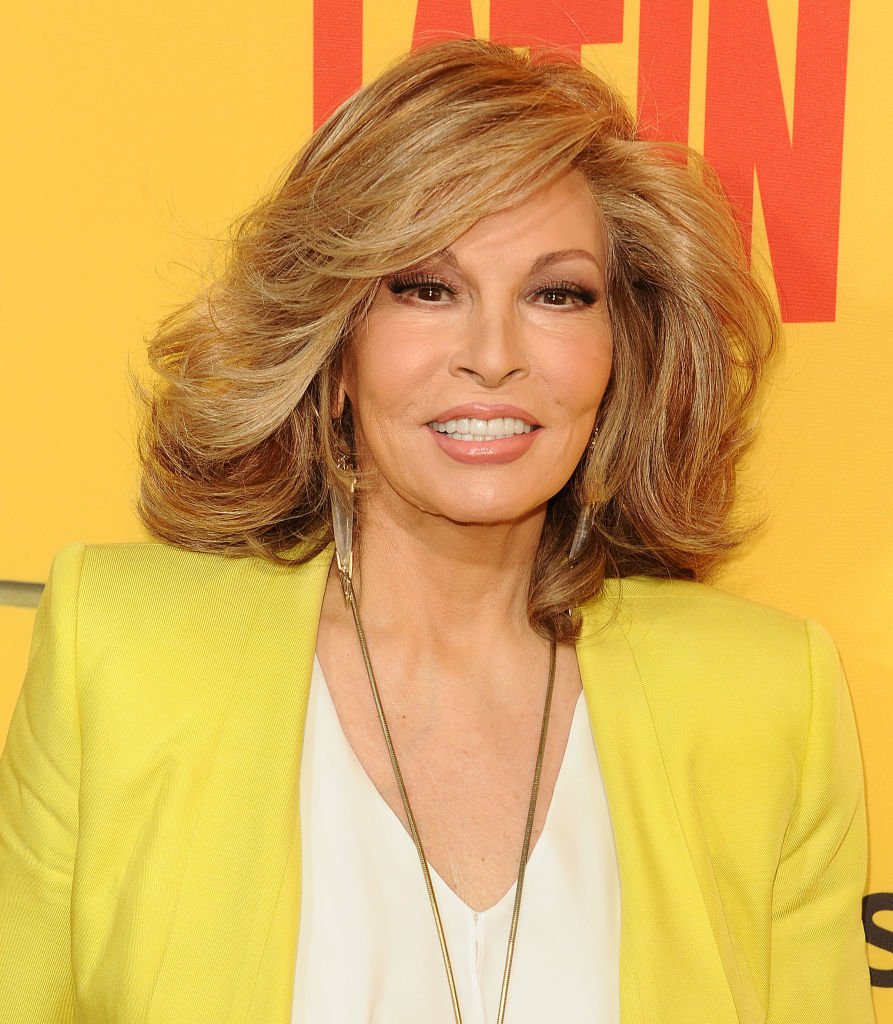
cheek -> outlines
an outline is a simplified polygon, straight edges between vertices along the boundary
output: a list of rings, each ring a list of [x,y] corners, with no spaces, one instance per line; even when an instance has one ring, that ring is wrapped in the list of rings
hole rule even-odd
[[[350,359],[345,364],[344,387],[353,407],[370,419],[382,419],[398,412],[411,410],[427,392],[439,366],[443,364],[443,339],[426,325],[409,325],[385,314],[370,318],[365,331],[353,341]]]
[[[561,397],[561,403],[570,415],[591,413],[597,409],[608,383],[612,363],[610,341],[604,341],[593,347],[591,338],[571,353],[556,367],[553,379],[557,392]]]
[[[351,373],[345,376],[345,389],[354,412],[355,424],[364,436],[373,443],[376,435],[391,435],[402,428],[412,427],[421,414],[416,412],[432,376],[431,367],[421,359],[409,360],[399,352],[399,347],[395,345],[379,354],[369,351],[359,354]]]

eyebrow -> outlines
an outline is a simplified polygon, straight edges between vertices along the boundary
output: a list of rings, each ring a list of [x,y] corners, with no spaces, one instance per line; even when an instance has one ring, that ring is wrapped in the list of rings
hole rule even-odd
[[[539,256],[531,266],[531,273],[535,273],[552,263],[573,259],[586,259],[600,269],[598,262],[592,254],[585,250],[572,248],[553,251]],[[440,259],[457,270],[461,269],[455,254],[448,247],[432,254],[433,255],[421,263],[425,263]]]

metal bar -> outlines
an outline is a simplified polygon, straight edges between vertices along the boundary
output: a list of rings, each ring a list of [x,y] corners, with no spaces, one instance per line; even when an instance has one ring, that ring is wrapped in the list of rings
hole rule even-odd
[[[35,608],[38,604],[45,585],[41,583],[0,579],[0,606],[4,605],[18,607]]]

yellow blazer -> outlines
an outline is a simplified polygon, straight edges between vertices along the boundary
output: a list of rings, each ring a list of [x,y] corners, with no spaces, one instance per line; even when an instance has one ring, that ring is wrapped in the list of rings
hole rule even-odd
[[[30,664],[0,765],[0,1022],[11,1024],[289,1024],[301,895],[299,767],[317,625],[331,552],[298,569],[147,544],[67,547],[57,557],[37,619]],[[615,835],[622,892],[621,1024],[866,1024],[873,1018],[860,905],[866,870],[866,831],[860,756],[850,701],[834,645],[820,626],[696,583],[635,578],[609,582],[602,598],[588,606],[577,654]]]

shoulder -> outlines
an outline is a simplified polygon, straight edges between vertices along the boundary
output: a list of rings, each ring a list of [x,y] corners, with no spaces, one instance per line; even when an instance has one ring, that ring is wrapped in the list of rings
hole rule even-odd
[[[75,542],[61,549],[54,557],[50,577],[51,581],[78,587],[82,597],[91,597],[100,592],[116,599],[126,599],[131,594],[135,600],[163,599],[175,602],[206,601],[210,592],[250,594],[283,579],[300,584],[302,577],[312,575],[326,552],[302,564],[281,565],[255,556],[229,556],[224,554],[194,551],[159,542],[88,544]]]
[[[669,631],[682,637],[696,634],[702,640],[707,630],[726,641],[736,638],[743,640],[757,636],[786,644],[792,636],[802,632],[804,620],[780,609],[720,589],[710,585],[683,580],[633,576],[628,578],[607,580],[603,601],[613,602],[619,609],[625,628],[632,629],[642,635]]]
[[[630,577],[622,580],[608,580],[602,597],[584,610],[584,640],[596,638],[602,625],[611,622],[625,634],[640,663],[647,664],[656,659],[665,666],[684,664],[688,672],[702,668],[723,669],[723,674],[745,667],[749,674],[766,669],[777,671],[784,668],[801,671],[809,657],[810,642],[821,644],[831,643],[828,634],[819,624],[768,605],[703,584],[688,581]]]
[[[220,584],[224,586],[263,581],[276,566],[256,557],[231,557],[221,554],[193,551],[160,542],[133,542],[127,543],[93,544],[72,543],[59,551],[53,562],[53,571],[69,575],[77,568],[82,586],[134,592],[164,592],[188,599],[191,593],[204,591],[208,585]]]
[[[257,557],[232,557],[221,554],[192,551],[157,542],[91,545],[71,544],[56,553],[46,589],[75,610],[79,639],[96,647],[133,648],[155,643],[160,649],[187,640],[193,646],[234,638],[250,626],[263,606],[290,603],[289,613],[303,601],[312,607],[329,564],[326,552],[301,565],[279,565]]]
[[[835,645],[824,628],[818,623],[707,585],[685,581],[633,577],[610,581],[601,599],[587,611],[583,643],[597,645],[602,626],[621,632],[630,651],[657,730],[664,744],[678,747],[681,756],[705,757],[712,752],[714,765],[724,762],[731,768],[747,752],[746,760],[773,753],[793,766],[803,757],[813,708],[835,702],[843,679]]]

